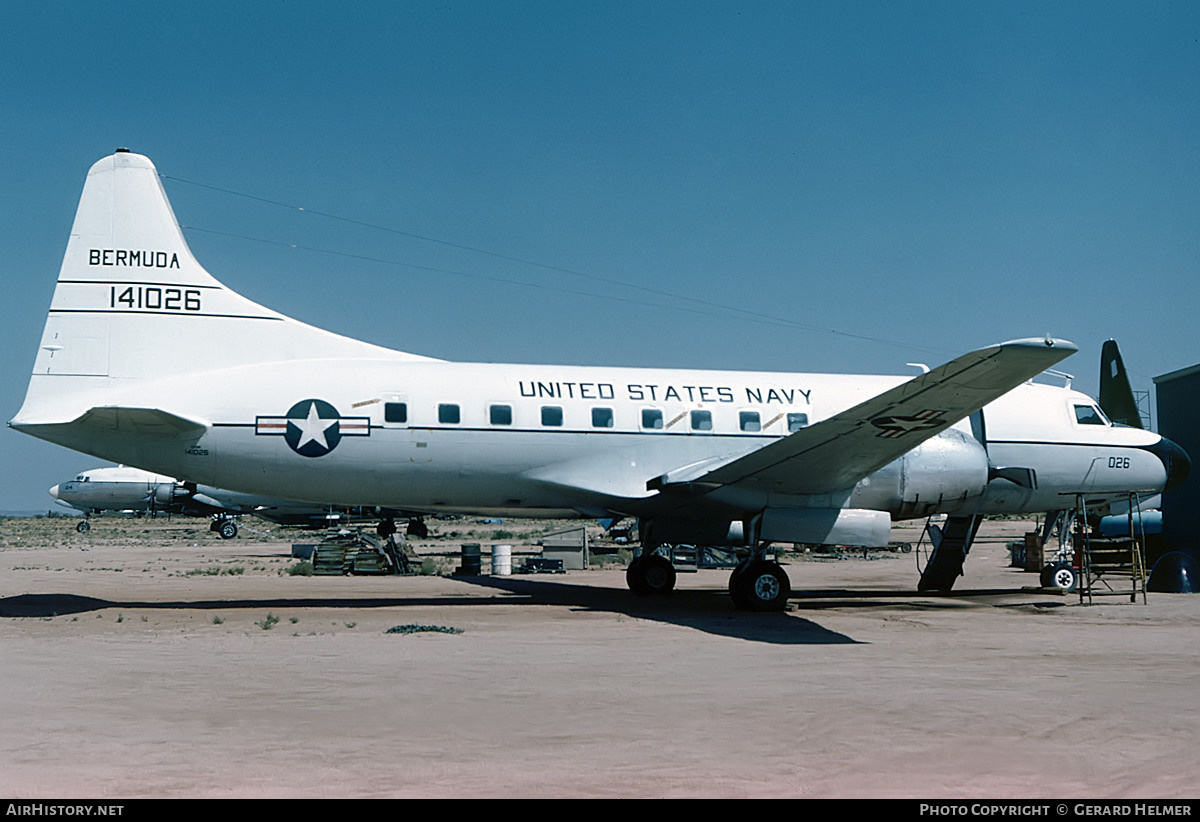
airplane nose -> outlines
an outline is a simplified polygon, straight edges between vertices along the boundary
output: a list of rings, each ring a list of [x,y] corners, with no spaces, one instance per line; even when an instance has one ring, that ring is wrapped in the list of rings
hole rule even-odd
[[[1149,449],[1163,462],[1167,478],[1163,490],[1168,491],[1176,488],[1184,482],[1190,473],[1191,461],[1189,455],[1177,444],[1165,437],[1160,437],[1160,441]]]
[[[59,485],[56,484],[49,489],[49,494],[52,498],[57,499],[59,498]]]

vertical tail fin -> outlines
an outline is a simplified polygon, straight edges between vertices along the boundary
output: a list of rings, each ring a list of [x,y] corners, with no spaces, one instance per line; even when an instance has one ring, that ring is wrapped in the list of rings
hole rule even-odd
[[[1099,403],[1106,415],[1114,422],[1138,428],[1144,428],[1135,397],[1116,341],[1110,339],[1102,346],[1099,391]]]
[[[314,328],[259,305],[222,285],[200,265],[187,245],[153,163],[142,155],[120,151],[93,164],[84,186],[23,407],[18,419],[60,417],[89,395],[96,405],[104,401],[94,393],[136,381],[258,363],[332,357],[426,358],[385,349]]]

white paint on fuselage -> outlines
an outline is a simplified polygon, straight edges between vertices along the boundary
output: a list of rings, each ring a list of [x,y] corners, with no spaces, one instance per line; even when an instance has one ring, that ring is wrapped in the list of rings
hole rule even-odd
[[[316,360],[254,366],[140,383],[108,401],[126,407],[152,407],[166,396],[174,400],[165,410],[208,421],[212,428],[196,442],[167,447],[145,442],[144,463],[193,482],[292,499],[350,505],[366,504],[420,511],[474,512],[508,515],[570,515],[639,514],[657,494],[645,486],[650,479],[694,463],[720,464],[787,435],[787,414],[806,414],[810,426],[906,380],[902,377],[368,360]],[[1140,448],[1157,441],[1157,435],[1135,429],[1075,423],[1073,405],[1094,403],[1084,394],[1055,386],[1026,383],[983,410],[992,465],[1031,467],[1039,480],[1036,491],[994,481],[983,498],[947,504],[941,510],[995,512],[1062,508],[1062,490],[1123,491],[1161,487],[1162,461]],[[313,459],[293,452],[279,437],[256,434],[256,418],[284,415],[294,403],[307,399],[325,400],[344,417],[368,417],[370,436],[345,436],[330,453]],[[849,489],[813,497],[738,500],[748,510],[767,505],[868,507],[900,514],[891,494],[869,489],[894,487],[895,466],[888,466]],[[388,398],[404,398],[408,420],[401,425],[384,421]],[[640,424],[643,409],[661,409],[666,428],[648,431]],[[512,424],[492,425],[488,409],[494,404],[511,407]],[[758,411],[762,431],[741,431],[739,413]],[[689,412],[710,411],[712,430],[694,430]],[[543,406],[562,408],[562,426],[542,425]],[[612,409],[612,428],[592,426],[593,408]],[[438,422],[442,404],[458,405],[460,423]],[[128,456],[129,442],[121,441],[119,452]],[[968,420],[954,427],[969,434]]]

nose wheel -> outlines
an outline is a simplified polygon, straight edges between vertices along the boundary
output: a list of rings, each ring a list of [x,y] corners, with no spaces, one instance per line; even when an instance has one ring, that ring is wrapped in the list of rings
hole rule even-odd
[[[1051,565],[1047,565],[1040,574],[1040,580],[1043,588],[1052,588],[1067,592],[1074,591],[1078,583],[1078,576],[1074,568],[1069,563],[1059,563]]]

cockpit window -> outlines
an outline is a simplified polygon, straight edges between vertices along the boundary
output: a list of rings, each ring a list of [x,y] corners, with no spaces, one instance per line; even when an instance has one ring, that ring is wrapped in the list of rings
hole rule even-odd
[[[1073,406],[1077,423],[1083,425],[1098,425],[1103,426],[1108,424],[1107,420],[1099,409],[1092,405],[1077,405]]]

